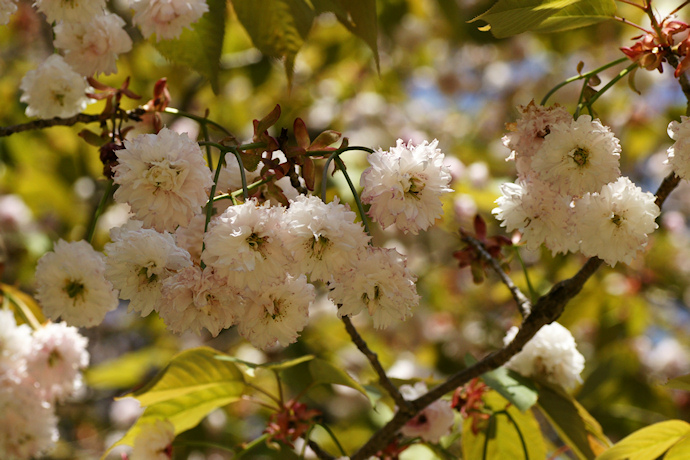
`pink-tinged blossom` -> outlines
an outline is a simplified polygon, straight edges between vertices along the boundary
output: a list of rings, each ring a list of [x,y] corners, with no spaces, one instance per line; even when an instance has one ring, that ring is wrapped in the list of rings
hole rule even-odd
[[[17,6],[13,0],[0,0],[0,25],[4,25],[8,24],[11,17],[17,10]]]
[[[61,22],[56,25],[54,30],[55,36],[54,46],[64,51],[66,61],[76,71],[85,76],[90,76],[101,73],[108,74],[117,73],[117,60],[119,55],[130,51],[132,46],[132,40],[124,29],[125,23],[121,17],[112,13],[103,13],[92,18],[87,22]]]
[[[144,37],[148,39],[151,35],[156,34],[156,41],[178,38],[184,28],[191,28],[192,24],[199,20],[209,9],[205,0],[137,0],[132,5],[134,12],[133,23],[139,26]]]
[[[508,231],[518,230],[522,235],[522,240],[529,249],[536,250],[543,242],[554,254],[559,252],[566,253],[570,251],[574,252],[578,251],[578,239],[573,230],[571,201],[570,197],[561,195],[556,192],[547,184],[536,181],[531,182],[505,183],[501,185],[502,196],[495,201],[498,207],[492,210],[498,220],[502,221],[501,225]]]
[[[196,264],[200,264],[206,218],[204,213],[195,215],[186,227],[179,226],[174,234],[175,241],[178,246],[189,252],[192,259]]]
[[[412,315],[412,308],[418,306],[420,298],[416,291],[416,278],[407,267],[405,258],[394,249],[390,249],[375,247],[368,247],[358,253],[358,260],[355,266],[335,275],[334,281],[329,284],[330,289],[329,298],[339,306],[338,317],[355,315],[366,309],[372,317],[376,329],[386,328],[395,321],[403,321]]]
[[[449,401],[442,399],[438,399],[419,412],[416,416],[407,422],[401,429],[401,433],[405,436],[413,438],[418,437],[427,442],[438,443],[442,436],[449,434],[454,424],[454,412]],[[425,394],[428,390],[424,382],[417,382],[414,386],[408,385],[402,385],[399,389],[405,400],[413,400]]]
[[[212,269],[206,269],[202,271],[200,267],[193,265],[184,268],[176,274],[166,279],[163,283],[159,314],[171,331],[177,333],[181,333],[190,330],[199,335],[202,328],[206,328],[215,338],[221,330],[233,326],[244,309],[244,299],[224,279],[217,276]]]
[[[201,212],[202,207],[207,203],[209,191],[213,182],[210,170],[206,167],[202,152],[198,144],[186,135],[164,128],[157,134],[147,134],[138,136],[132,141],[124,141],[125,149],[117,150],[118,164],[114,168],[114,182],[120,185],[114,195],[115,201],[129,203],[136,218],[143,221],[144,227],[153,228],[159,231],[173,231],[179,226],[187,226],[193,217]]]
[[[17,383],[23,380],[26,375],[26,358],[31,349],[32,338],[31,335],[31,329],[28,325],[24,324],[17,326],[14,315],[11,310],[0,310],[0,385],[7,381],[12,381]]]
[[[60,318],[71,325],[79,327],[91,327],[101,323],[107,313],[118,306],[118,298],[112,284],[105,277],[105,263],[103,255],[92,248],[90,244],[83,240],[70,243],[60,240],[54,245],[54,250],[43,255],[38,262],[35,275],[37,287],[36,297],[41,305],[45,315],[54,320]]]
[[[87,22],[93,19],[93,17],[103,14],[106,4],[106,0],[82,0],[78,1],[68,0],[35,0],[34,4],[40,12],[45,14],[47,22],[50,23],[62,21],[76,23],[83,22]]]
[[[60,55],[54,54],[49,57],[35,69],[28,72],[21,80],[20,87],[23,93],[20,99],[21,102],[28,104],[25,112],[27,116],[43,118],[63,117],[71,117],[83,111],[92,100],[85,95],[91,89],[84,77],[72,69]]]
[[[506,363],[506,367],[513,370],[526,377],[542,378],[551,383],[559,385],[568,390],[573,389],[577,384],[582,382],[580,375],[584,368],[585,360],[577,349],[575,341],[570,331],[558,323],[554,322],[541,328],[537,333],[523,348],[519,353],[515,355]],[[513,327],[508,331],[504,340],[504,345],[510,343],[517,334],[519,328]]]
[[[192,264],[189,253],[183,249],[176,246],[171,233],[159,233],[152,229],[137,229],[136,222],[130,225],[134,230],[114,229],[111,233],[112,243],[105,244],[106,260],[106,276],[120,292],[120,298],[129,300],[129,311],[136,311],[145,316],[158,309],[163,281],[178,271]]]
[[[247,299],[245,311],[239,319],[238,332],[258,348],[265,349],[277,343],[284,347],[296,341],[300,331],[305,327],[308,321],[309,305],[315,300],[315,291],[313,286],[307,282],[305,275],[294,277],[287,275],[283,281],[264,286],[258,291],[247,293]]]
[[[619,162],[621,148],[619,141],[613,134],[609,128],[587,115],[581,115],[578,119],[571,122],[552,125],[540,148],[533,156],[531,166],[538,179],[549,183],[555,190],[564,195],[580,196],[590,192],[597,192],[602,186],[617,179],[620,175]]]
[[[283,235],[283,219],[284,209],[280,207],[269,207],[269,203],[259,206],[254,199],[240,205],[232,206],[214,220],[204,237],[205,249],[202,254],[202,260],[208,267],[212,267],[221,277],[227,277],[236,283],[243,283],[251,289],[259,290],[263,284],[282,279],[285,273],[290,270],[290,257],[284,248]]]
[[[68,326],[63,322],[59,323],[49,323],[34,332],[31,347],[31,351],[27,358],[27,371],[31,379],[35,382],[44,399],[48,401],[61,400],[71,395],[82,386],[82,378],[81,371],[89,364],[89,354],[86,348],[89,341],[80,334],[76,328]]]
[[[509,132],[502,139],[504,145],[512,151],[507,160],[515,160],[519,178],[526,178],[530,173],[531,159],[541,146],[545,137],[549,134],[552,126],[559,123],[569,123],[572,119],[572,115],[564,108],[560,106],[546,107],[537,105],[532,101],[526,106],[517,106],[521,116],[516,122],[507,125]]]
[[[311,274],[311,281],[318,280],[328,282],[334,274],[355,264],[359,250],[364,250],[370,238],[365,232],[361,223],[355,223],[356,215],[347,205],[340,204],[337,198],[328,204],[313,196],[300,195],[291,202],[284,219],[287,227],[286,248],[292,252],[298,265],[297,272]]]
[[[581,240],[579,249],[587,257],[599,257],[613,267],[618,262],[630,263],[636,255],[646,247],[649,235],[658,227],[655,221],[661,211],[655,203],[655,196],[649,192],[644,192],[626,177],[621,177],[616,181],[602,187],[601,192],[588,194],[575,202],[575,216],[576,230]]]
[[[681,122],[673,121],[668,125],[668,135],[675,141],[672,146],[668,148],[668,158],[666,163],[671,165],[676,175],[683,179],[690,179],[690,117],[681,116]]]
[[[172,457],[172,443],[175,437],[174,425],[167,419],[165,420],[157,420],[153,423],[143,425],[133,444],[133,450],[129,458],[131,460],[170,460]]]
[[[0,457],[4,460],[26,460],[32,458],[39,458],[53,447],[58,438],[57,419],[50,404],[44,401],[36,388],[32,385],[3,381],[0,385]]]
[[[361,198],[363,203],[371,205],[368,214],[384,228],[394,225],[405,233],[417,234],[421,230],[425,230],[443,215],[441,199],[442,194],[452,191],[449,187],[451,176],[447,167],[443,164],[444,156],[437,147],[439,141],[425,142],[416,146],[411,143],[406,144],[399,139],[396,146],[389,151],[380,150],[369,155],[368,160],[371,166],[362,173],[360,184],[363,188]]]

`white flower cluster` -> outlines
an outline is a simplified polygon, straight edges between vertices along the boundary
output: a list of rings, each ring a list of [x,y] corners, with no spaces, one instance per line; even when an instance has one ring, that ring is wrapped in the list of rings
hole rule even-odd
[[[36,9],[45,15],[47,22],[54,25],[54,46],[62,55],[52,55],[34,70],[28,72],[19,86],[23,92],[20,101],[28,104],[25,115],[39,118],[69,117],[83,111],[88,103],[94,102],[85,95],[90,89],[85,78],[103,73],[107,75],[117,72],[117,60],[119,55],[131,51],[133,42],[125,29],[126,21],[116,14],[106,11],[106,0],[35,0]],[[155,33],[157,40],[177,38],[184,28],[199,20],[209,8],[205,0],[138,0],[131,5],[135,12],[133,22],[139,25],[145,38]],[[8,23],[11,15],[17,10],[14,0],[0,0],[0,25]]]
[[[621,177],[619,167],[620,145],[611,130],[585,114],[575,120],[561,107],[544,108],[531,102],[528,106],[520,107],[522,118],[508,128],[512,131],[502,139],[511,152],[509,159],[516,160],[518,182],[501,185],[502,196],[496,200],[498,207],[492,211],[508,231],[519,230],[528,249],[537,249],[542,243],[554,253],[581,252],[588,257],[599,257],[612,266],[619,262],[629,263],[647,245],[648,235],[658,227],[655,221],[660,212],[653,195],[638,188],[626,177]]]
[[[685,116],[681,116],[681,122],[673,121],[668,125],[668,134],[675,142],[668,150],[668,157],[666,163],[671,165],[676,175],[683,179],[690,179],[690,117]]]
[[[559,385],[568,390],[572,389],[579,383],[583,383],[580,375],[584,368],[585,361],[583,356],[577,350],[575,341],[570,331],[558,323],[554,322],[541,328],[537,333],[524,347],[519,353],[515,355],[507,362],[505,366],[524,376],[542,378],[551,383]],[[505,345],[511,342],[517,334],[518,328],[513,326],[508,332],[504,340]]]
[[[410,232],[414,234],[431,226],[443,213],[442,204],[439,198],[444,193],[452,191],[449,187],[451,177],[448,167],[443,165],[444,154],[437,147],[439,141],[425,142],[416,146],[410,142],[406,144],[399,138],[396,146],[387,151],[380,150],[368,156],[371,167],[364,171],[359,184],[363,187],[361,198],[363,203],[370,204],[369,215],[385,228],[394,225],[405,233]]]
[[[54,405],[73,394],[82,384],[81,370],[88,365],[87,339],[80,335],[75,327],[69,327],[64,323],[49,323],[33,332],[28,325],[17,325],[13,312],[0,309],[0,458],[10,460],[23,460],[39,456],[52,448],[58,437],[57,420],[54,411]]]
[[[383,328],[398,320],[407,319],[419,301],[414,276],[406,266],[405,258],[395,250],[370,247],[368,236],[352,211],[337,200],[326,204],[314,196],[296,195],[285,207],[254,199],[229,207],[211,219],[205,233],[205,209],[212,180],[199,146],[185,135],[164,129],[155,135],[143,135],[125,143],[125,148],[117,151],[118,163],[114,168],[114,182],[120,185],[114,196],[116,201],[129,204],[136,219],[110,231],[112,242],[105,245],[106,257],[96,252],[86,242],[68,243],[61,241],[39,261],[37,272],[38,297],[48,315],[82,327],[98,324],[107,312],[117,306],[117,297],[129,301],[129,309],[146,316],[155,310],[173,332],[208,330],[214,336],[224,329],[236,325],[239,333],[257,347],[266,348],[278,343],[284,347],[295,341],[308,320],[309,307],[315,296],[314,281],[328,284],[331,300],[339,306],[338,316],[355,315],[366,309],[376,328]],[[419,160],[428,163],[420,180],[421,188],[432,190],[435,185],[421,181],[433,176],[431,164],[437,161],[432,143],[430,155]],[[426,215],[423,226],[434,222]],[[430,197],[422,196],[421,203],[430,202]],[[410,213],[408,223],[415,220]]]

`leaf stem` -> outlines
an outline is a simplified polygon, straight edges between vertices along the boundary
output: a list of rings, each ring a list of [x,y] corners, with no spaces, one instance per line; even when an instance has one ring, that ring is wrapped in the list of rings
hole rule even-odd
[[[591,71],[571,77],[560,83],[550,90],[544,97],[540,103],[540,105],[544,106],[550,97],[558,90],[564,86],[575,81],[582,79],[587,79],[592,76],[611,67],[615,66],[624,62],[628,61],[628,57],[624,57],[611,62]]]
[[[107,202],[112,192],[113,188],[113,180],[111,179],[106,182],[106,187],[101,198],[92,218],[87,231],[86,238],[85,238],[88,243],[92,243],[95,232],[97,222],[104,209]]]
[[[513,246],[516,256],[518,260],[521,265],[529,292],[531,301],[533,302],[538,298],[536,291],[533,286],[530,279],[529,273],[523,259],[522,258],[519,249],[518,245]]]
[[[192,114],[188,112],[182,111],[178,109],[170,107],[166,107],[163,112],[180,116],[191,119],[198,122],[203,125],[210,125],[224,132],[226,135],[231,136],[231,132],[221,125],[207,118]]]
[[[507,409],[500,412],[505,415],[511,422],[514,426],[519,437],[523,450],[525,460],[529,460],[529,455],[526,443],[520,429],[518,425],[510,413],[509,413]]]

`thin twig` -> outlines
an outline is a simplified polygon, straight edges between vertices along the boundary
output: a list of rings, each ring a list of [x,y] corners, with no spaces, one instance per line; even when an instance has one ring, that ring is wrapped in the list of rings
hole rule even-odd
[[[395,385],[391,382],[379,361],[377,354],[371,350],[355,328],[348,316],[343,316],[342,320],[345,325],[345,327],[353,342],[357,347],[367,358],[379,377],[379,383],[389,394],[393,399],[398,407],[399,412],[403,412],[411,416],[416,413],[409,401],[405,400]]]
[[[501,267],[498,261],[489,253],[481,242],[475,238],[468,235],[464,235],[462,240],[476,249],[482,257],[492,268],[510,291],[517,304],[519,310],[523,318],[528,316],[531,311],[532,305],[530,301],[514,283]]]
[[[26,123],[4,127],[0,127],[0,137],[5,137],[17,133],[31,130],[42,129],[55,126],[72,126],[78,123],[84,123],[86,124],[98,122],[104,122],[108,120],[107,116],[105,117],[101,114],[85,114],[81,113],[71,117],[63,118],[56,117],[49,119],[38,119]],[[124,111],[127,117],[137,121],[145,112],[142,108],[137,108],[132,110]]]

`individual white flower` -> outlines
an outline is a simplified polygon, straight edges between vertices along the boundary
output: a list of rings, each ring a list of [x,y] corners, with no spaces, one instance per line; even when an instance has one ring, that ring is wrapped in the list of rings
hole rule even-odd
[[[90,76],[101,73],[110,74],[117,73],[117,62],[118,55],[130,51],[132,46],[132,40],[124,29],[125,21],[118,15],[111,13],[103,13],[92,18],[87,22],[60,22],[54,27],[55,38],[54,43],[55,47],[64,50],[65,60],[76,71],[85,76]]]
[[[176,272],[192,264],[189,253],[183,249],[176,246],[172,235],[168,233],[159,233],[152,229],[142,229],[136,230],[111,232],[111,237],[114,241],[105,245],[106,259],[106,276],[120,292],[120,298],[129,300],[129,311],[136,311],[145,316],[158,309],[163,281]]]
[[[454,424],[454,412],[449,401],[442,399],[438,399],[419,412],[415,417],[410,420],[401,428],[401,432],[404,436],[413,437],[418,437],[427,442],[438,443],[442,436],[449,434]],[[428,391],[425,382],[417,382],[414,386],[408,385],[402,385],[399,389],[403,397],[408,401],[416,399],[424,394]]]
[[[281,280],[289,268],[289,254],[285,251],[282,234],[284,209],[280,207],[269,207],[269,203],[259,206],[255,200],[250,200],[240,205],[232,206],[214,220],[204,237],[205,249],[202,254],[202,260],[206,265],[215,269],[219,275],[232,278],[233,282],[244,283],[251,289],[261,289],[262,284],[272,282],[277,279]]]
[[[326,204],[317,197],[300,195],[290,205],[285,216],[287,231],[286,248],[292,252],[298,265],[296,272],[311,274],[311,280],[329,281],[334,274],[351,265],[357,260],[357,252],[365,248],[370,238],[365,232],[361,224],[355,222],[356,214],[350,210],[348,206],[340,204],[337,198],[332,202]]]
[[[34,4],[40,12],[45,14],[47,22],[50,23],[61,21],[72,22],[88,22],[94,17],[103,14],[106,4],[106,0],[82,0],[78,1],[68,0],[35,0]]]
[[[506,160],[515,160],[519,177],[524,178],[529,175],[532,156],[539,150],[544,139],[550,132],[552,126],[559,123],[569,123],[572,119],[572,115],[564,108],[560,106],[546,107],[537,105],[532,101],[526,106],[517,106],[521,116],[517,122],[506,125],[510,132],[502,138],[503,144],[511,150],[511,154]]]
[[[80,334],[76,328],[67,326],[65,322],[59,323],[49,323],[34,332],[30,352],[27,358],[27,372],[37,384],[44,399],[48,401],[61,400],[71,395],[82,386],[81,370],[89,364],[89,354],[86,348],[89,341]]]
[[[12,0],[0,0],[0,25],[4,25],[8,24],[11,16],[16,12],[17,8],[16,3]]]
[[[0,386],[6,381],[10,380],[16,383],[21,381],[25,377],[26,369],[26,358],[31,348],[32,338],[31,333],[31,329],[28,325],[24,324],[17,326],[14,315],[11,310],[0,310]]]
[[[400,138],[395,146],[389,151],[380,150],[368,156],[368,160],[371,166],[362,173],[360,184],[363,188],[361,198],[363,203],[371,205],[368,214],[384,228],[394,224],[405,233],[409,232],[416,234],[432,225],[443,213],[440,197],[444,193],[452,191],[448,186],[451,179],[448,169],[443,163],[444,155],[437,147],[439,141],[425,142],[416,146],[411,143],[405,144]]]
[[[538,377],[567,389],[571,389],[582,382],[580,375],[584,368],[585,361],[583,356],[577,350],[575,341],[570,331],[558,323],[554,322],[541,328],[536,334],[523,348],[519,353],[515,355],[506,363],[506,367],[513,370],[526,377]],[[510,343],[518,333],[518,327],[512,327],[507,333],[504,339],[504,345]]]
[[[215,337],[222,330],[234,325],[244,306],[244,299],[227,284],[226,280],[219,277],[210,269],[201,270],[198,266],[189,266],[163,281],[161,306],[158,313],[172,332],[179,333],[190,330],[199,335],[201,328],[205,328]]]
[[[164,127],[157,135],[151,134],[140,135],[132,141],[124,141],[125,149],[117,150],[118,164],[113,167],[114,174],[114,182],[120,185],[114,195],[116,201],[130,204],[135,217],[143,221],[145,227],[154,228],[159,231],[174,231],[178,225],[187,226],[193,217],[199,213],[208,200],[208,193],[213,182],[210,171],[206,166],[199,144],[189,138],[186,133],[179,134]]]
[[[375,329],[381,329],[386,327],[396,320],[403,321],[412,315],[412,308],[418,306],[420,297],[416,293],[416,278],[407,268],[405,258],[394,249],[390,249],[375,247],[367,247],[364,251],[360,251],[358,260],[355,266],[335,275],[335,280],[328,285],[332,288],[328,297],[339,306],[338,317],[355,315],[366,308],[373,319]]]
[[[660,213],[653,194],[649,192],[644,192],[626,177],[621,177],[615,182],[605,185],[599,193],[588,194],[575,202],[575,214],[573,220],[576,224],[576,230],[580,238],[580,250],[587,257],[597,256],[613,267],[618,262],[629,264],[638,253],[646,247],[649,235],[658,227],[655,220]]]
[[[194,216],[186,227],[181,226],[177,228],[174,234],[175,241],[178,246],[189,252],[192,259],[195,263],[199,264],[201,259],[201,254],[203,246],[203,241],[206,219],[206,215],[202,213]]]
[[[118,306],[118,298],[112,284],[105,277],[105,266],[103,254],[95,251],[90,244],[83,240],[70,243],[60,240],[54,245],[54,250],[43,255],[38,262],[35,275],[37,287],[36,297],[41,305],[46,316],[54,320],[60,318],[71,325],[79,327],[88,327],[100,324],[107,313]]]
[[[505,183],[501,185],[502,196],[496,200],[498,207],[492,210],[498,220],[502,220],[501,226],[506,227],[507,231],[519,230],[528,249],[535,250],[543,243],[551,250],[553,254],[560,252],[577,251],[579,241],[574,231],[571,219],[572,213],[570,197],[558,194],[545,183],[533,181],[517,183]]]
[[[0,384],[0,457],[4,460],[24,460],[40,457],[53,447],[58,438],[57,419],[50,404],[44,401],[36,388],[30,385],[5,381]]]
[[[30,117],[50,118],[55,117],[70,117],[83,111],[92,100],[85,95],[91,89],[84,77],[73,70],[60,55],[53,54],[35,69],[28,72],[23,78],[20,84],[20,88],[23,92],[20,101],[27,104],[26,115]]]
[[[296,341],[299,333],[307,325],[309,306],[315,298],[314,287],[308,283],[305,276],[293,277],[288,274],[283,281],[265,286],[259,291],[253,291],[248,294],[245,311],[239,319],[238,330],[240,334],[258,348],[264,349],[274,345],[277,341],[283,348]]]
[[[668,134],[675,141],[673,145],[667,149],[668,157],[665,163],[670,164],[676,174],[683,179],[690,179],[690,117],[681,116],[681,122],[673,121],[668,125]]]
[[[596,192],[604,185],[617,179],[620,175],[619,162],[621,148],[618,140],[609,128],[587,115],[582,115],[576,120],[566,123],[559,123],[551,126],[550,133],[545,137],[541,146],[532,159],[531,166],[539,179],[549,183],[563,195],[580,196],[589,192]]]
[[[170,460],[172,456],[172,443],[175,437],[174,426],[169,420],[158,420],[154,423],[143,425],[140,432],[135,439],[133,445],[133,450],[129,460]]]
[[[133,23],[141,28],[142,34],[146,39],[156,33],[156,41],[178,38],[185,27],[188,28],[202,17],[208,10],[208,6],[205,0],[137,0],[132,5],[134,12]]]

